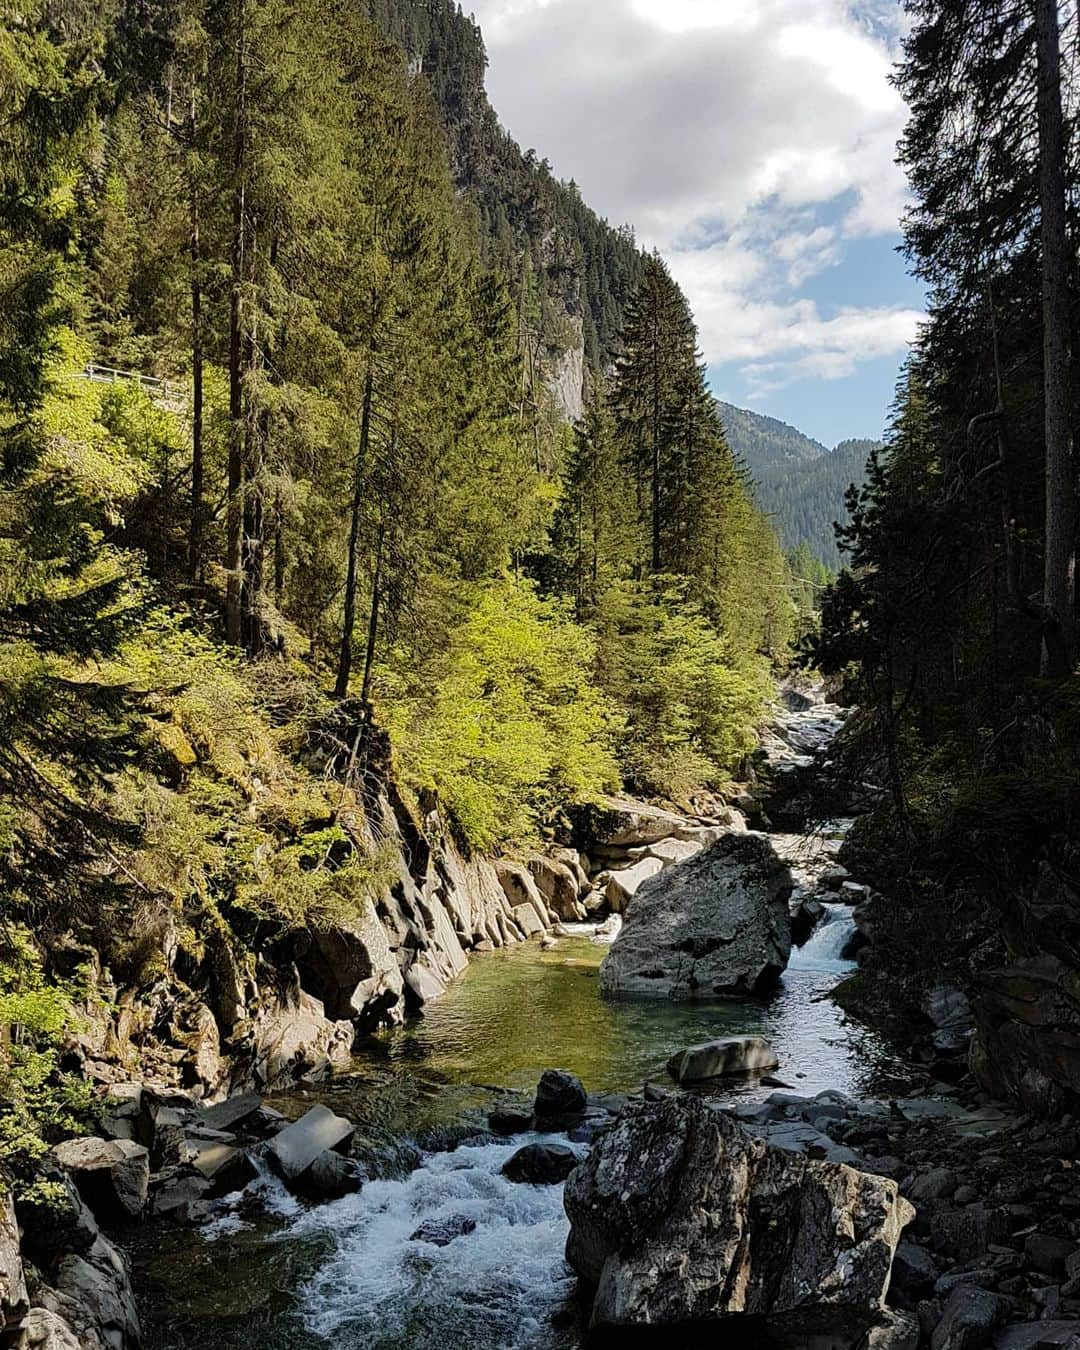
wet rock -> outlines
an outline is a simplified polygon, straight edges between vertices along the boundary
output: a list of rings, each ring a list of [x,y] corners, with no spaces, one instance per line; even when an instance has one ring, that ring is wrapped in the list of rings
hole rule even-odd
[[[531,1143],[518,1150],[501,1168],[502,1174],[513,1182],[536,1184],[554,1184],[564,1181],[576,1167],[578,1159],[574,1151],[565,1146],[540,1143]]]
[[[608,996],[688,999],[748,995],[773,985],[786,965],[790,951],[790,922],[787,900],[792,884],[790,873],[766,837],[756,834],[731,834],[688,861],[644,882],[626,913],[624,926],[600,968],[601,990]]]
[[[974,1028],[974,1020],[970,1002],[966,994],[958,988],[940,984],[933,987],[924,998],[923,1010],[934,1028],[932,1042],[935,1049],[941,1053],[956,1054],[967,1050]]]
[[[938,1167],[918,1176],[904,1192],[916,1205],[926,1201],[947,1198],[953,1194],[957,1187],[956,1174],[946,1167]]]
[[[592,1143],[600,1132],[606,1128],[610,1122],[610,1116],[605,1112],[589,1112],[583,1120],[568,1131],[568,1139],[574,1143]]]
[[[149,1179],[149,1152],[145,1147],[130,1140],[108,1140],[92,1137],[68,1140],[53,1148],[53,1155],[58,1163],[70,1173],[81,1195],[102,1223],[123,1223],[139,1217],[146,1205]]]
[[[531,1111],[525,1108],[506,1107],[504,1106],[490,1112],[488,1116],[488,1122],[494,1133],[506,1137],[525,1132],[531,1129],[533,1125],[533,1116]]]
[[[347,1150],[354,1133],[354,1128],[348,1120],[335,1114],[326,1106],[320,1104],[313,1107],[301,1118],[283,1130],[266,1144],[267,1157],[273,1167],[287,1184],[291,1186],[301,1181],[305,1173],[322,1153],[328,1150],[342,1152]]]
[[[826,912],[824,904],[813,895],[800,894],[792,897],[790,904],[792,941],[795,946],[803,946],[807,942]]]
[[[11,1196],[9,1192],[0,1197],[0,1327],[21,1315],[28,1308],[28,1297],[21,1258],[18,1225]]]
[[[667,1069],[679,1084],[699,1082],[723,1076],[759,1073],[778,1067],[779,1061],[774,1051],[763,1038],[756,1036],[723,1038],[679,1051],[668,1062]]]
[[[909,1240],[899,1242],[894,1256],[889,1294],[890,1302],[901,1308],[914,1309],[920,1300],[929,1296],[933,1291],[938,1278],[938,1268],[931,1254],[923,1247]]]
[[[823,1337],[833,1333],[837,1345],[866,1334],[883,1320],[883,1301],[895,1246],[912,1210],[890,1181],[782,1152],[750,1138],[733,1120],[694,1097],[679,1096],[657,1103],[634,1102],[601,1138],[567,1182],[565,1204],[571,1223],[566,1259],[594,1290],[593,1327],[709,1325],[730,1317],[760,1318],[768,1330],[812,1325]]]
[[[410,1234],[410,1240],[423,1242],[440,1247],[446,1246],[459,1237],[472,1233],[477,1227],[476,1220],[463,1215],[456,1215],[448,1218],[434,1218],[426,1221]]]
[[[1044,1232],[1031,1233],[1025,1240],[1024,1252],[1033,1268],[1043,1274],[1052,1277],[1064,1277],[1067,1273],[1067,1266],[1070,1258],[1078,1254],[1075,1241],[1061,1238]]]
[[[317,1199],[337,1199],[360,1190],[366,1176],[356,1161],[330,1149],[318,1154],[302,1175],[298,1183],[304,1194]]]
[[[8,1328],[10,1350],[82,1350],[80,1343],[69,1325],[58,1315],[44,1308],[33,1308],[14,1325]]]
[[[983,1350],[991,1344],[995,1331],[1004,1323],[1008,1309],[1006,1302],[997,1295],[969,1284],[961,1284],[952,1291],[945,1305],[942,1317],[931,1338],[931,1350]]]
[[[583,1116],[587,1108],[587,1095],[583,1086],[578,1078],[565,1070],[546,1070],[539,1081],[534,1104],[534,1114],[538,1128],[552,1130],[574,1123]]]
[[[1076,1350],[1076,1344],[1080,1342],[1080,1321],[1076,1320],[1047,1320],[1010,1326],[1000,1333],[994,1342],[994,1350],[1056,1350],[1059,1346],[1069,1350]]]
[[[660,859],[653,857],[644,857],[631,866],[611,873],[604,892],[609,907],[616,915],[624,913],[629,903],[644,883],[664,870],[664,864]]]
[[[985,1255],[990,1245],[1002,1242],[1007,1235],[1009,1225],[1000,1210],[989,1209],[981,1205],[973,1205],[960,1209],[943,1209],[933,1214],[930,1220],[930,1234],[936,1249],[960,1261],[974,1261]]]

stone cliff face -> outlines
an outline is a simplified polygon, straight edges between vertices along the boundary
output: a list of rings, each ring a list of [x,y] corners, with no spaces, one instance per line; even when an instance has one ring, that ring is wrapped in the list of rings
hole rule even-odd
[[[326,928],[305,928],[254,951],[223,928],[206,942],[204,958],[191,968],[165,934],[161,952],[167,967],[148,987],[113,991],[114,1013],[99,1005],[85,1008],[85,1026],[69,1049],[88,1077],[104,1083],[128,1078],[131,1064],[138,1062],[144,1077],[180,1084],[210,1096],[247,1087],[269,1089],[308,1075],[318,1075],[348,1059],[356,1033],[399,1022],[439,995],[466,966],[469,952],[481,946],[486,950],[522,941],[529,933],[550,927],[556,917],[543,901],[515,906],[490,859],[465,856],[435,809],[420,821],[413,819],[391,786],[380,792],[369,818],[347,823],[361,844],[379,843],[395,860],[397,874],[355,919]],[[112,988],[109,972],[98,970],[102,987]]]
[[[557,415],[566,422],[574,423],[582,418],[584,410],[585,352],[582,320],[579,315],[567,321],[572,335],[570,345],[563,350],[550,352],[541,359],[542,375]]]
[[[1035,884],[1028,892],[1014,895],[1001,927],[1008,959],[980,974],[974,1005],[976,1030],[971,1053],[972,1068],[982,1083],[994,1095],[1019,1102],[1026,1109],[1040,1115],[1060,1115],[1080,1105],[1080,894],[1059,870],[1044,861]]]

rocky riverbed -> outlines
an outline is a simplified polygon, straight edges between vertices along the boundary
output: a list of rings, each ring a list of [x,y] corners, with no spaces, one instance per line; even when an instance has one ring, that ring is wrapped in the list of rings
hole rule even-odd
[[[17,1225],[10,1208],[0,1217],[0,1295],[11,1345],[59,1350],[227,1350],[468,1345],[479,1350],[575,1349],[589,1339],[662,1345],[727,1344],[951,1350],[1080,1345],[1080,1192],[1075,1121],[1048,1125],[1001,1110],[976,1089],[965,1071],[971,1012],[958,990],[936,989],[927,1000],[924,1033],[906,1056],[846,1020],[829,995],[873,934],[858,927],[866,889],[836,861],[848,820],[807,831],[816,758],[843,723],[841,712],[796,695],[778,715],[767,753],[773,797],[760,788],[728,804],[703,803],[697,817],[620,799],[574,823],[580,845],[493,869],[518,934],[538,920],[531,939],[515,947],[479,939],[471,963],[419,1020],[391,1026],[359,1044],[346,1069],[274,1096],[243,1092],[217,1102],[167,1083],[112,1081],[99,1138],[59,1146],[51,1166],[60,1209],[21,1204]]]

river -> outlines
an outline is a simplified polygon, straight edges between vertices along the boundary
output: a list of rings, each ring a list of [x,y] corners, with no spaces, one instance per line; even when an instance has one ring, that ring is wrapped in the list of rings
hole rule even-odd
[[[581,1336],[566,1308],[575,1284],[562,1256],[567,1230],[560,1186],[512,1185],[499,1168],[531,1135],[496,1141],[484,1129],[487,1109],[510,1093],[528,1097],[545,1067],[569,1068],[595,1094],[634,1090],[647,1081],[670,1086],[665,1061],[680,1047],[727,1034],[761,1033],[778,1052],[780,1079],[808,1094],[831,1086],[855,1095],[881,1092],[897,1069],[872,1034],[848,1022],[827,994],[852,965],[841,955],[852,928],[850,907],[834,903],[803,948],[797,949],[777,991],[769,1000],[705,1004],[611,1003],[599,998],[597,972],[607,946],[581,925],[547,951],[536,944],[476,956],[465,973],[420,1021],[371,1039],[342,1079],[278,1099],[279,1109],[294,1117],[320,1099],[357,1123],[360,1155],[370,1178],[357,1194],[312,1207],[293,1199],[268,1175],[257,1184],[258,1194],[223,1203],[221,1215],[204,1230],[155,1232],[132,1246],[149,1350],[401,1350],[576,1350]],[[832,850],[820,840],[777,837],[779,851],[810,869]],[[765,1095],[771,1088],[754,1080],[712,1088],[721,1099]],[[795,746],[803,750],[798,714],[792,714]]]

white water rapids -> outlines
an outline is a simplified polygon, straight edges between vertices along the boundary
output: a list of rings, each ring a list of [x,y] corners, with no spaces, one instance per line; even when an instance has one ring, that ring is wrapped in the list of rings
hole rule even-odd
[[[562,1206],[562,1187],[514,1184],[501,1175],[501,1166],[525,1143],[538,1139],[566,1144],[565,1136],[524,1135],[507,1142],[467,1144],[449,1152],[427,1154],[419,1167],[402,1179],[370,1182],[357,1194],[310,1210],[291,1228],[291,1237],[331,1234],[336,1245],[331,1255],[300,1293],[298,1313],[308,1328],[342,1350],[397,1350],[405,1344],[412,1350],[481,1350],[513,1350],[554,1345],[551,1317],[572,1292],[574,1279],[562,1256],[569,1227]]]

